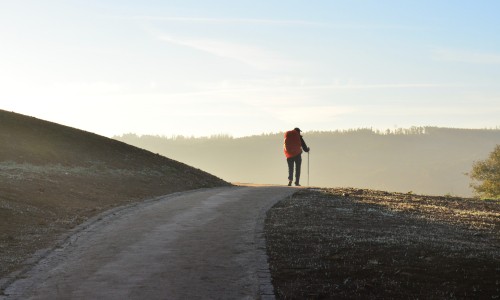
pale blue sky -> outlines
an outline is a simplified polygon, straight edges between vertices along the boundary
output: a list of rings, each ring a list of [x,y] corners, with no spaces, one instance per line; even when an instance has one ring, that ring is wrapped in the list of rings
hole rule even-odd
[[[203,136],[222,133],[237,136],[282,131],[298,126],[307,131],[371,127],[380,129],[416,126],[439,126],[469,128],[491,128],[500,126],[500,1],[386,1],[184,1],[21,1],[0,1],[0,108],[26,114],[109,136],[125,133]]]

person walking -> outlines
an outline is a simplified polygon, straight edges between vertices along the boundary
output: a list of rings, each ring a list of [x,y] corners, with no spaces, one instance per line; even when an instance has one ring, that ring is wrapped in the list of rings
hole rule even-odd
[[[294,165],[295,167],[295,186],[300,186],[301,165],[302,161],[302,156],[301,158],[302,150],[309,153],[310,149],[306,144],[301,134],[301,130],[298,128],[293,128],[295,129],[286,132],[284,136],[284,152],[287,160],[288,168],[288,181],[289,179],[288,186],[291,186],[293,181]]]

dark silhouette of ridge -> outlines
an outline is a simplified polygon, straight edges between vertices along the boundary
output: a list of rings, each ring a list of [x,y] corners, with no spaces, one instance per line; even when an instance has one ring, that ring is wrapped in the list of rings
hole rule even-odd
[[[0,244],[5,245],[0,248],[0,277],[18,268],[26,258],[41,248],[50,247],[60,234],[105,210],[118,206],[140,201],[153,197],[186,190],[231,185],[208,173],[171,159],[115,140],[84,131],[12,112],[0,110]]]
[[[95,165],[103,165],[109,168],[116,168],[132,170],[138,168],[157,168],[159,164],[178,169],[183,172],[190,171],[206,177],[210,175],[191,168],[184,164],[128,144],[92,133],[47,121],[11,112],[0,110],[0,157],[0,161],[11,161],[19,163],[27,163],[39,165],[58,164],[69,166],[76,166],[87,167]]]

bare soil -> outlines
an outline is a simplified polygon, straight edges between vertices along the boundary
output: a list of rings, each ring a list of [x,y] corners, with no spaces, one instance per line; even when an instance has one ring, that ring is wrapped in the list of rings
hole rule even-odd
[[[369,190],[339,188],[301,190],[292,197],[278,203],[268,212],[265,227],[267,250],[275,292],[278,299],[500,299],[500,201],[489,201],[449,197],[426,196]]]

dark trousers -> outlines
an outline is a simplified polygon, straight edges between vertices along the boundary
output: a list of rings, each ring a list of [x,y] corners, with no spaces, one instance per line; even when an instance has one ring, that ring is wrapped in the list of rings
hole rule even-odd
[[[301,172],[301,165],[302,161],[301,154],[298,155],[294,157],[288,158],[287,159],[289,175],[288,178],[291,182],[293,180],[294,166],[295,163],[296,172],[295,177],[296,178],[295,183],[299,183]]]

